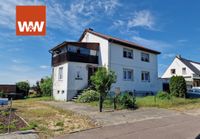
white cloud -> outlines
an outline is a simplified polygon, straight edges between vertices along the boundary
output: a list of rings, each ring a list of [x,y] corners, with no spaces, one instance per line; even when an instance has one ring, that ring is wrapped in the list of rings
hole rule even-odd
[[[16,64],[20,64],[25,63],[25,61],[18,59],[12,59],[12,62]]]
[[[186,39],[181,39],[176,41],[179,43],[184,43],[189,41]]]
[[[24,72],[29,72],[33,69],[31,67],[24,65],[12,65],[9,67],[9,71],[10,70],[14,72],[19,72],[20,74]]]
[[[33,5],[42,4],[42,2],[36,0],[32,1],[34,0],[11,0],[3,1],[4,0],[0,1],[0,25],[7,28],[11,29],[15,29],[15,14],[16,10],[15,9],[16,5]]]
[[[56,28],[69,29],[73,32],[74,31],[79,31],[86,27],[91,23],[97,21],[102,17],[103,17],[102,14],[104,14],[104,16],[109,16],[113,14],[116,8],[116,7],[120,5],[118,1],[119,0],[82,0],[78,1],[73,1],[67,8],[62,6],[62,4],[54,3],[49,3],[47,7],[47,25],[52,28]]]
[[[51,67],[46,65],[45,65],[41,65],[40,68],[43,69],[47,69]]]
[[[133,39],[133,43],[134,42],[144,46],[145,47],[161,51],[165,50],[172,47],[172,45],[168,43],[158,40],[153,40],[140,37],[134,36],[136,37],[131,38]]]
[[[128,21],[128,26],[129,28],[138,27],[143,27],[151,30],[155,30],[154,25],[155,27],[155,18],[149,10],[140,10],[142,11],[135,12],[133,18]]]
[[[166,54],[162,54],[162,58],[166,59],[175,57],[177,55],[173,53],[164,53]]]
[[[56,28],[73,31],[81,30],[91,23],[98,20],[100,18],[105,16],[109,16],[113,14],[117,6],[120,6],[120,3],[116,0],[77,0],[73,1],[67,5],[63,4],[62,1],[59,4],[57,1],[51,0],[47,1],[35,0],[7,0],[6,2],[4,1],[0,1],[0,25],[3,27],[11,29],[15,29],[15,9],[16,5],[46,5],[47,7],[47,27],[54,28]]]

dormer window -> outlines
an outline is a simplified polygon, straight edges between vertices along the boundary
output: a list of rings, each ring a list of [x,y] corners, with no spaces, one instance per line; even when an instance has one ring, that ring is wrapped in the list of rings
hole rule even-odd
[[[171,69],[171,74],[176,74],[176,69]]]
[[[128,49],[124,48],[123,51],[123,57],[133,59],[133,50]]]

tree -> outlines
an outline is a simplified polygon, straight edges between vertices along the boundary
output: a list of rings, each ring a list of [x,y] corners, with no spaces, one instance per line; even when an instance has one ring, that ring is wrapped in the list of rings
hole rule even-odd
[[[170,85],[170,92],[173,96],[180,97],[185,97],[187,91],[186,82],[184,78],[185,77],[179,76],[173,76],[170,80],[169,87]]]
[[[29,88],[30,90],[30,85],[28,81],[20,81],[22,82],[18,82],[16,83],[17,91],[18,92],[23,93],[23,96],[28,96]]]
[[[52,92],[52,79],[49,77],[47,77],[43,79],[42,80],[40,83],[40,87],[42,95],[43,96],[51,96]]]
[[[92,75],[90,79],[91,79],[92,86],[93,84],[95,88],[100,94],[99,101],[99,111],[102,112],[103,102],[107,95],[110,90],[112,83],[115,83],[116,81],[116,76],[114,72],[107,69],[108,68],[102,67],[100,68],[98,68],[97,72],[93,75]]]

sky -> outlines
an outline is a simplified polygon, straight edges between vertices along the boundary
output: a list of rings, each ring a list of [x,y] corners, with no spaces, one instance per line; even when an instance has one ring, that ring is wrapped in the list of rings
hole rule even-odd
[[[93,28],[95,31],[110,35],[137,43],[146,47],[160,51],[161,53],[158,57],[158,73],[160,77],[172,61],[176,55],[180,54],[182,57],[200,62],[200,20],[199,16],[200,12],[200,0],[194,0],[169,0],[165,1],[157,0],[5,0],[0,0],[0,84],[10,84],[27,80],[32,84],[43,77],[51,75],[51,56],[48,50],[65,41],[77,41],[84,29],[89,28]],[[15,5],[46,5],[47,25],[47,29],[46,36],[16,36],[15,29]]]

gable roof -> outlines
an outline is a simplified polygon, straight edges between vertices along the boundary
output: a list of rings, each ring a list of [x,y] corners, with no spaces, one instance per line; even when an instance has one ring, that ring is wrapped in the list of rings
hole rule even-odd
[[[193,61],[183,58],[180,56],[176,56],[176,58],[177,58],[189,68],[195,73],[195,74],[200,75],[200,70],[193,65],[192,63],[195,63],[200,65],[200,63],[198,62]]]
[[[109,41],[110,42],[126,46],[132,48],[148,52],[156,54],[160,54],[161,52],[147,48],[144,47],[133,42],[132,42],[125,40],[124,40],[117,38],[107,35],[96,32],[90,29],[85,29],[85,31],[84,31],[79,39],[80,42],[84,37],[87,32],[88,32],[95,35],[105,39]]]

